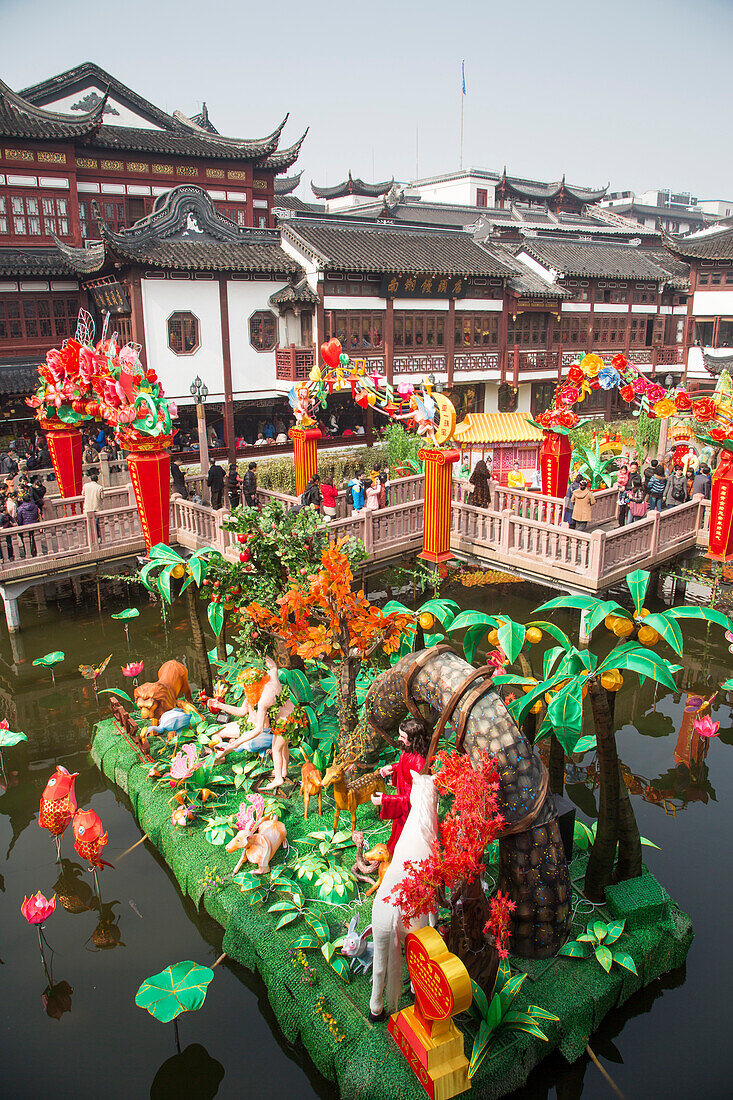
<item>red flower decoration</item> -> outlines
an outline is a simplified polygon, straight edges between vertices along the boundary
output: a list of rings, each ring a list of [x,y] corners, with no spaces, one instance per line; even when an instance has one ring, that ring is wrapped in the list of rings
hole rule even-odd
[[[718,428],[714,428],[710,430],[709,434],[712,439],[719,442],[724,440],[726,437],[726,433],[724,429]]]
[[[559,396],[561,401],[565,402],[566,404],[570,405],[578,401],[580,395],[580,391],[576,386],[566,385],[561,390]]]
[[[32,898],[24,897],[24,901],[21,906],[21,911],[26,920],[33,925],[42,925],[54,911],[56,906],[56,898],[55,894],[51,899],[47,899],[39,890],[36,895],[30,896]]]
[[[714,420],[717,418],[718,407],[715,401],[710,398],[704,397],[694,402],[692,410],[693,417],[699,422],[704,422]]]
[[[622,398],[626,402],[633,402],[636,395],[632,384],[627,384],[619,388],[619,392]]]
[[[585,377],[583,369],[581,368],[579,364],[574,364],[569,368],[567,377],[569,382],[577,385],[581,383]]]
[[[490,935],[494,938],[499,956],[503,958],[508,958],[508,944],[511,932],[511,916],[516,908],[515,902],[511,901],[510,896],[499,891],[490,901],[490,917],[483,930],[484,935]]]
[[[687,392],[683,391],[679,391],[674,398],[674,404],[678,411],[686,411],[692,409],[692,400]]]
[[[622,353],[616,353],[612,359],[612,364],[618,371],[624,370],[629,364],[627,357]]]

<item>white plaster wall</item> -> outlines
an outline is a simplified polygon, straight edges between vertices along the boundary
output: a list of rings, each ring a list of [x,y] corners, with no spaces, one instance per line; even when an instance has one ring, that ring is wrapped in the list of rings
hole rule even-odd
[[[143,118],[110,96],[107,102],[117,110],[119,114],[105,113],[103,121],[105,125],[161,130],[161,127]],[[71,95],[54,101],[45,105],[45,109],[76,115],[83,112],[71,111],[71,106],[81,100],[90,92],[96,92],[100,97],[104,95],[105,90],[90,81],[89,85]],[[114,150],[110,150],[108,156],[112,159],[115,155]]]
[[[221,399],[223,390],[222,346],[218,281],[178,281],[141,279],[142,289],[147,365],[157,372],[167,396],[176,400],[181,397],[190,398],[189,386],[197,374],[205,382],[213,399]],[[190,311],[199,319],[200,347],[191,355],[177,355],[168,348],[167,335],[167,320],[171,314],[179,311]]]
[[[733,291],[703,291],[697,290],[694,295],[693,302],[693,314],[697,317],[713,317],[718,316],[733,317]]]
[[[517,411],[530,413],[531,407],[531,384],[520,384],[518,388],[518,398]]]
[[[489,208],[495,205],[495,185],[492,181],[469,177],[421,186],[413,189],[418,191],[423,201],[430,201],[442,203],[461,205],[477,205],[477,188],[481,188],[487,191],[487,204]]]
[[[269,297],[284,286],[285,282],[255,281],[251,282],[237,281],[228,281],[228,302],[233,392],[235,397],[245,394],[256,394],[260,391],[276,388],[275,351],[258,352],[251,345],[249,339],[249,318],[256,310],[269,310],[277,314],[269,304]],[[284,343],[286,335],[281,329],[280,338]]]
[[[490,382],[485,384],[484,403],[484,411],[487,413],[494,413],[498,412],[498,393],[499,383]]]
[[[284,252],[302,266],[305,272],[307,281],[312,290],[317,293],[318,291],[318,284],[322,277],[321,271],[318,263],[283,236],[281,236],[280,246]]]

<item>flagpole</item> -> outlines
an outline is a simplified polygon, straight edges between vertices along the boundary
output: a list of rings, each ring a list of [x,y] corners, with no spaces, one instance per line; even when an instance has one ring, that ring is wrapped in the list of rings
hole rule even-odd
[[[461,100],[460,123],[460,140],[459,163],[459,170],[462,170],[463,160],[463,141],[464,119],[465,78],[465,61],[462,61]]]
[[[463,138],[464,116],[464,94],[462,89],[461,91],[461,100],[460,123],[460,141],[459,164],[459,169],[462,170],[463,158]]]

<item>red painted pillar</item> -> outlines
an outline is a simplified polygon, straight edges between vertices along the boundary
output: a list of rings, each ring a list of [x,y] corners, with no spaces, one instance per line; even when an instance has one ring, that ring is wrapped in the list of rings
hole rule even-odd
[[[418,454],[425,466],[424,517],[423,549],[419,557],[436,564],[451,559],[450,544],[450,523],[452,492],[452,466],[460,457],[458,450],[421,449]]]
[[[43,419],[40,424],[46,435],[55,475],[59,486],[60,496],[65,497],[79,496],[82,491],[82,439],[80,429],[66,425],[57,420],[54,424]]]
[[[545,432],[541,452],[541,463],[542,491],[544,495],[555,497],[564,497],[567,489],[570,471],[572,449],[569,436],[553,432]]]
[[[168,544],[169,538],[170,504],[170,455],[167,449],[162,449],[158,441],[151,438],[149,448],[138,444],[135,450],[128,455],[128,465],[146,545],[147,553],[158,543]]]
[[[296,489],[297,496],[302,495],[308,483],[317,472],[317,440],[322,436],[318,427],[303,429],[305,428],[290,428],[289,436],[293,440]]]
[[[709,537],[709,557],[725,562],[733,560],[733,452],[722,450],[719,464],[713,476],[711,496],[710,528]]]

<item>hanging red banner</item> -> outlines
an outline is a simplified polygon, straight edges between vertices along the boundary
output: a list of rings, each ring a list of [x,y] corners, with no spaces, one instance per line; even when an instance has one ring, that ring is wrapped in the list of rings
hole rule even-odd
[[[711,496],[709,542],[709,557],[726,562],[733,560],[733,452],[723,449],[720,456],[720,462],[713,476]]]
[[[77,428],[66,426],[52,427],[48,421],[41,421],[41,426],[45,431],[55,475],[59,486],[60,496],[65,497],[79,496],[82,491],[82,440],[81,431]]]
[[[151,451],[137,451],[129,453],[127,461],[139,513],[147,551],[158,543],[167,544],[169,539],[170,513],[170,456],[167,450],[155,450]]]
[[[452,494],[452,466],[460,457],[459,451],[453,450],[421,449],[417,455],[425,463],[424,516],[423,549],[419,557],[437,564],[451,559],[450,544],[450,525]]]
[[[572,447],[568,436],[554,432],[545,432],[541,452],[541,462],[542,494],[553,497],[564,497],[568,486],[571,462]]]

